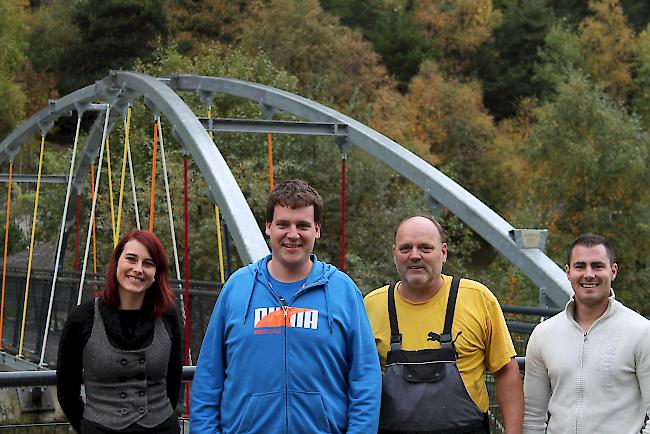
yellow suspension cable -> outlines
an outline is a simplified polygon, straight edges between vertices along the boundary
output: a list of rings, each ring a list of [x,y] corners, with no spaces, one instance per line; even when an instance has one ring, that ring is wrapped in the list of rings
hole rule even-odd
[[[131,117],[131,113],[132,109],[130,105],[127,110],[127,116],[125,122],[125,140],[123,156],[121,177],[120,186],[120,190],[118,202],[117,230],[117,235],[119,239],[121,223],[123,198],[124,194],[125,179],[126,173],[126,165],[128,157],[129,143],[129,137]],[[118,239],[114,237],[114,247],[117,245]]]
[[[31,233],[29,253],[28,266],[25,291],[24,297],[23,310],[18,357],[22,357],[26,316],[27,307],[29,295],[29,287],[31,272],[36,226],[36,222],[39,198],[40,190],[42,168],[44,149],[45,135],[42,135],[40,150],[38,170],[36,192]]]
[[[225,283],[224,266],[223,250],[222,239],[221,227],[219,207],[215,203],[215,217],[217,232],[218,249],[219,263],[219,269],[221,284]],[[211,106],[208,106],[208,119],[212,120],[212,115]],[[213,132],[211,127],[208,132],[210,139],[213,140]]]

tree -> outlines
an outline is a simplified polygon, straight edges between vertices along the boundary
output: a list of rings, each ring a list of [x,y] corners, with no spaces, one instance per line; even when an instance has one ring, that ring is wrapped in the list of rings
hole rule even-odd
[[[485,200],[489,199],[493,207],[497,205],[500,190],[492,175],[487,174],[496,167],[485,164],[492,154],[489,150],[494,139],[495,130],[491,117],[483,106],[480,88],[476,82],[464,83],[459,80],[446,78],[436,63],[429,60],[423,64],[419,74],[412,79],[408,92],[397,105],[384,107],[384,111],[378,112],[372,123],[425,160],[442,170],[466,188]]]
[[[562,22],[555,22],[551,27],[545,39],[544,46],[540,49],[539,56],[540,61],[535,67],[535,76],[538,81],[543,83],[547,83],[548,88],[544,93],[545,96],[550,97],[554,95],[555,88],[564,81],[573,72],[585,70],[585,60],[583,56],[582,47],[578,36],[573,32]]]
[[[321,0],[321,4],[324,10],[338,16],[343,24],[362,33],[365,39],[371,43],[379,56],[381,62],[396,79],[400,91],[405,92],[411,77],[417,74],[421,62],[426,58],[431,57],[431,46],[422,36],[423,32],[422,25],[414,19],[414,2],[408,1],[401,1],[389,2],[382,0]]]
[[[307,96],[316,100],[327,103],[332,102],[334,106],[346,112],[362,113],[373,101],[379,88],[394,88],[395,84],[368,43],[363,40],[361,34],[341,25],[336,18],[324,12],[320,7],[317,0],[308,0],[297,2],[290,0],[273,0],[257,7],[244,25],[241,47],[252,53],[262,53],[272,59],[275,64],[294,75],[300,80],[300,86]],[[289,33],[279,29],[293,29]]]
[[[59,88],[63,95],[104,77],[110,69],[129,69],[137,58],[147,59],[154,49],[158,38],[165,38],[167,33],[167,23],[163,0],[82,0],[74,4],[72,19],[79,31],[79,41],[66,47],[59,65]]]
[[[491,38],[495,26],[498,22],[500,14],[492,8],[492,0],[422,0],[414,3],[414,20],[422,27],[422,36],[432,48],[435,58],[439,63],[447,66],[454,72],[464,71],[468,66],[468,59],[472,58],[480,47]]]
[[[3,18],[3,24],[0,28],[0,102],[0,136],[4,136],[10,132],[22,117],[25,101],[25,96],[21,86],[17,83],[16,78],[26,59],[27,41],[27,6],[26,1],[0,0],[0,14]]]
[[[241,31],[241,25],[245,18],[246,12],[252,2],[248,0],[239,0],[235,1],[229,0],[172,0],[167,3],[167,14],[172,32],[178,43],[180,51],[185,51],[194,47],[196,41],[219,41],[225,43],[234,43]]]
[[[641,115],[645,122],[646,128],[650,128],[650,24],[638,37],[633,60],[633,69],[635,78],[634,83],[635,90],[633,94],[632,104],[635,110]]]
[[[515,114],[520,100],[527,97],[540,97],[548,85],[533,73],[536,66],[540,61],[539,51],[544,45],[545,38],[553,20],[553,12],[544,0],[523,0],[522,2],[511,6],[504,10],[502,19],[494,31],[494,39],[482,47],[472,66],[483,83],[486,106],[498,120]]]
[[[417,74],[423,60],[431,57],[431,48],[429,44],[422,36],[422,25],[414,19],[412,11],[408,10],[400,10],[396,11],[384,9],[378,13],[378,17],[371,28],[366,32],[366,36],[381,57],[381,61],[392,75],[396,78],[400,91],[405,92],[412,77]]]
[[[72,21],[73,9],[69,0],[55,0],[44,3],[34,10],[32,14],[32,21],[29,38],[29,48],[28,55],[36,73],[45,73],[52,76],[58,76],[62,58],[69,46],[79,44],[80,38],[79,30]]]
[[[606,91],[615,98],[622,100],[627,96],[632,84],[630,65],[634,52],[635,40],[633,32],[627,25],[623,10],[618,0],[590,0],[589,7],[594,15],[586,18],[579,26],[578,33],[586,66],[586,72],[590,74],[593,80],[603,85]]]
[[[650,4],[647,2],[641,2],[634,0],[621,0],[621,4],[626,15],[628,24],[630,25],[635,32],[640,32],[647,26],[650,21]]]
[[[600,233],[614,241],[618,249],[622,271],[617,280],[618,296],[635,308],[648,312],[640,300],[648,298],[648,268],[647,253],[650,247],[650,229],[647,224],[647,213],[650,207],[650,196],[643,184],[649,177],[650,140],[637,117],[629,114],[601,88],[592,84],[584,75],[574,73],[558,87],[557,98],[542,105],[534,111],[536,122],[528,139],[522,145],[522,150],[529,160],[531,193],[535,199],[529,209],[532,214],[540,216],[539,226],[548,228],[552,234],[549,247],[550,254],[560,263],[564,262],[564,249],[578,234],[588,232]]]

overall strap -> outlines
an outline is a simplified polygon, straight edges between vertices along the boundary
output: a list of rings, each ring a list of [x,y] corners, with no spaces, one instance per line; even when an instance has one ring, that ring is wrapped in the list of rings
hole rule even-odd
[[[446,312],[443,333],[440,337],[441,347],[453,347],[452,328],[453,321],[457,297],[459,287],[460,277],[453,277],[451,285],[448,299]]]
[[[389,286],[388,293],[388,311],[391,333],[390,343],[390,347],[391,351],[400,350],[402,341],[402,336],[399,331],[398,323],[395,304],[395,283],[393,283]]]

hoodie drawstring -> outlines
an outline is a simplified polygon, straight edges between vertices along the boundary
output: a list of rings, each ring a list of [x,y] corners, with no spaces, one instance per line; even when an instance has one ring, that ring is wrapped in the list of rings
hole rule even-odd
[[[258,268],[255,268],[255,270],[252,281],[252,286],[248,294],[248,298],[246,304],[245,311],[244,309],[243,321],[244,325],[246,322],[246,318],[252,302],[253,293],[257,279],[258,272],[259,272]]]
[[[328,322],[330,333],[333,333],[333,323],[332,312],[330,304],[329,293],[328,289],[327,284],[325,284],[323,290],[324,288],[325,301],[327,314]]]

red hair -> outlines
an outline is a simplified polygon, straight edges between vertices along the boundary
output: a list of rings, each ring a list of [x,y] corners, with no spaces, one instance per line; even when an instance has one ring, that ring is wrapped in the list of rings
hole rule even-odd
[[[168,259],[162,243],[152,232],[140,230],[133,230],[125,235],[118,243],[113,252],[106,272],[104,289],[99,295],[106,303],[118,308],[120,304],[119,287],[116,274],[118,262],[127,242],[135,240],[144,245],[156,266],[155,279],[151,286],[146,290],[142,308],[147,312],[150,318],[155,319],[159,317],[174,304],[174,296],[170,288],[168,277]]]

